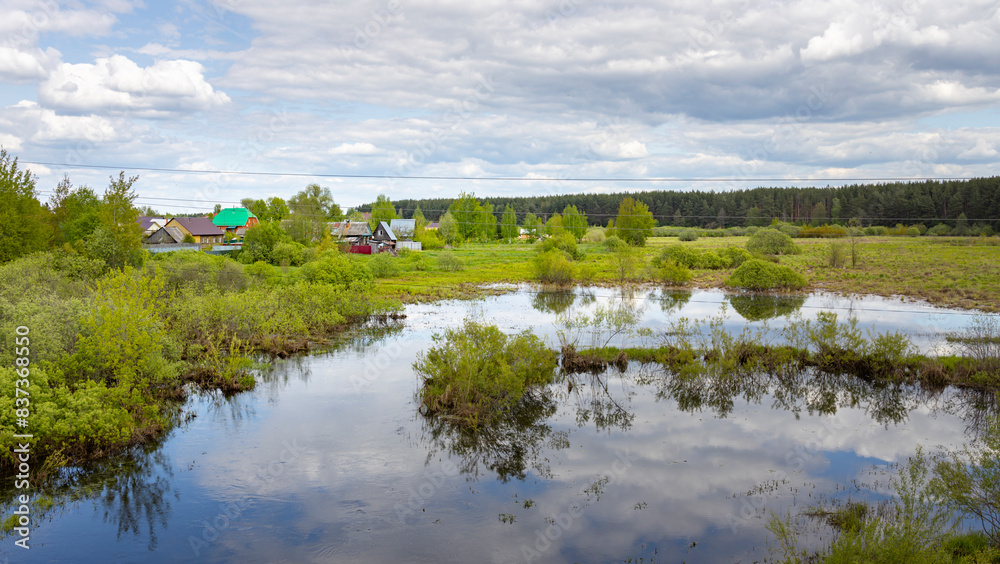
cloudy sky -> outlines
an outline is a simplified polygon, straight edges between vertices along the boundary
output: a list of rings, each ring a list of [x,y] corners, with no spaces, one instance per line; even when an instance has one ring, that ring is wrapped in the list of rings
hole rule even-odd
[[[372,201],[378,191],[392,198],[449,197],[468,190],[479,195],[522,195],[639,189],[724,190],[768,185],[842,184],[856,178],[995,176],[1000,158],[1000,8],[995,1],[720,1],[476,0],[269,1],[265,0],[96,1],[0,0],[0,145],[31,165],[43,200],[65,173],[74,184],[102,189],[119,169],[138,176],[139,203],[174,212],[196,211],[250,197],[290,196],[312,181],[331,188],[343,207]],[[623,182],[624,177],[688,179],[674,182]],[[549,178],[554,180],[496,181],[485,177]],[[205,171],[266,173],[236,175]]]

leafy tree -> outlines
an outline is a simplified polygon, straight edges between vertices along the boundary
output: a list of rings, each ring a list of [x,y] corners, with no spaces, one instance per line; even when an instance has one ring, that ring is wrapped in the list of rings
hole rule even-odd
[[[760,208],[755,205],[749,208],[746,215],[746,226],[765,226],[767,222],[762,213]]]
[[[327,231],[326,226],[328,220],[338,221],[343,215],[340,208],[333,200],[330,190],[311,183],[302,191],[293,196],[288,202],[290,224],[288,228],[288,234],[297,241],[304,243],[319,241]]]
[[[0,262],[6,262],[46,247],[49,233],[45,211],[37,198],[35,177],[27,170],[19,171],[17,157],[12,157],[4,150],[0,148],[0,226]]]
[[[442,216],[439,223],[438,233],[445,242],[452,245],[459,243],[462,239],[461,231],[457,221],[450,211]]]
[[[628,196],[619,204],[618,215],[615,221],[615,234],[630,244],[636,246],[644,246],[646,238],[651,234],[655,221],[647,205]]]
[[[501,219],[501,236],[508,244],[519,237],[519,230],[517,224],[516,214],[512,206],[508,204],[505,209]]]
[[[248,265],[260,261],[272,263],[274,249],[276,245],[288,239],[288,235],[281,229],[277,222],[262,222],[247,230],[239,256],[240,262]]]
[[[223,205],[216,203],[213,209],[213,214],[217,214],[221,212],[222,208],[222,206]],[[150,214],[148,215],[152,215],[154,214]]]
[[[814,206],[812,214],[812,224],[818,226],[829,222],[825,205],[823,202],[819,202]]]
[[[275,196],[268,199],[267,202],[267,216],[269,220],[276,221],[280,221],[288,216],[290,213],[289,207],[283,199]]]
[[[953,235],[961,236],[965,236],[969,235],[969,222],[967,217],[964,212],[960,213],[956,221],[955,229],[952,232]]]
[[[479,224],[482,219],[482,214],[483,208],[473,194],[467,194],[463,192],[451,205],[448,210],[456,221],[459,233],[463,239],[476,239],[481,232]]]
[[[831,218],[834,223],[836,223],[840,221],[843,212],[843,208],[841,202],[839,198],[833,198],[831,208]]]
[[[388,223],[393,219],[397,219],[399,217],[396,212],[396,209],[386,195],[380,194],[373,205],[369,223],[370,228],[374,231],[381,221]]]
[[[257,217],[259,221],[267,221],[271,219],[267,204],[263,199],[258,199],[254,200],[251,200],[249,206],[243,205],[247,209]],[[246,202],[247,198],[241,201]]]
[[[579,242],[586,235],[588,224],[586,215],[579,212],[575,205],[567,205],[562,212],[562,226],[574,236]]]
[[[489,202],[480,207],[476,222],[475,231],[477,240],[485,242],[496,240],[497,236],[497,219],[493,212],[493,206]]]
[[[101,200],[94,191],[87,187],[73,188],[68,176],[61,180],[49,202],[50,218],[53,224],[53,244],[58,245],[65,244],[78,245],[90,235],[100,224],[100,216]]]
[[[120,269],[126,266],[138,266],[142,263],[141,228],[138,222],[139,212],[133,203],[137,196],[131,187],[140,178],[136,176],[126,178],[121,171],[118,178],[110,177],[110,182],[102,199],[98,215],[100,224],[90,235],[85,244],[91,257],[103,260],[109,268]]]
[[[533,241],[539,238],[542,224],[538,217],[533,213],[527,213],[523,222],[523,227],[530,240]]]
[[[415,228],[414,237],[416,238],[422,236],[428,222],[425,217],[419,206],[417,206],[414,210],[411,218],[415,220]]]
[[[555,214],[546,221],[545,228],[545,233],[550,236],[555,237],[561,235],[564,231],[561,214]]]

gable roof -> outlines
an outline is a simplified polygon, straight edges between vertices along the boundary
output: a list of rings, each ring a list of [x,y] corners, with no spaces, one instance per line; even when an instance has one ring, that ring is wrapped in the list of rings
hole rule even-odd
[[[136,219],[140,226],[141,230],[145,232],[150,230],[154,231],[159,228],[164,226],[168,222],[162,217],[151,217],[141,216]]]
[[[336,222],[331,225],[331,234],[340,236],[341,237],[348,237],[369,236],[372,234],[371,230],[366,222],[354,222],[347,221],[343,222]]]
[[[176,217],[171,219],[171,223],[175,221],[184,227],[190,233],[194,236],[217,236],[225,234],[222,230],[206,217]]]
[[[398,238],[396,236],[390,227],[389,224],[383,221],[380,221],[376,231],[380,228],[384,230],[389,239],[394,241]]]
[[[402,237],[412,237],[415,233],[415,219],[392,219],[390,222],[389,227],[397,234]]]
[[[237,208],[229,208],[223,209],[212,218],[212,223],[217,226],[222,227],[238,227],[246,225],[250,218],[256,218],[256,216],[246,208],[239,207]]]

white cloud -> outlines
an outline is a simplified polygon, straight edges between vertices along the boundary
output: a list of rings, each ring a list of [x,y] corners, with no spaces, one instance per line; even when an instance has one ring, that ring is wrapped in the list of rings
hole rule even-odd
[[[14,47],[0,46],[0,81],[21,82],[37,81],[45,78],[53,67],[57,66],[61,54],[53,48],[49,48],[44,51],[37,49],[22,50]]]
[[[133,112],[139,116],[160,117],[179,112],[201,111],[230,103],[230,99],[225,93],[215,91],[203,76],[203,68],[200,63],[185,60],[159,61],[144,69],[123,55],[115,55],[109,58],[100,58],[93,64],[61,64],[39,88],[39,101],[45,106],[65,112],[80,113],[108,113]]]
[[[376,146],[370,143],[360,142],[358,143],[344,143],[330,150],[329,153],[336,155],[372,155],[380,152]]]
[[[846,22],[832,22],[822,36],[817,36],[810,39],[807,47],[800,52],[803,62],[826,61],[840,57],[858,54],[864,50],[866,42],[863,31],[851,28]]]
[[[980,138],[976,142],[975,146],[958,154],[957,157],[960,159],[986,159],[999,157],[1000,154],[994,147],[993,143],[984,138]]]

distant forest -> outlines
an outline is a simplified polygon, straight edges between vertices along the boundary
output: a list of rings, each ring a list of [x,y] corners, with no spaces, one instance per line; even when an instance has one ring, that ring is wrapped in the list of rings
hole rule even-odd
[[[857,218],[865,225],[928,224],[945,223],[951,225],[963,214],[970,224],[987,225],[1000,232],[1000,176],[956,181],[930,181],[903,183],[867,184],[819,188],[760,188],[721,192],[689,191],[649,191],[600,194],[577,194],[524,197],[478,197],[481,204],[492,204],[494,214],[499,218],[509,203],[516,211],[519,223],[527,213],[534,213],[543,220],[562,211],[568,205],[574,205],[587,216],[590,225],[603,225],[616,216],[621,199],[631,197],[646,204],[660,225],[715,228],[766,224],[773,219],[794,223],[817,225],[832,223],[846,224],[851,218]],[[437,221],[448,209],[454,198],[393,200],[400,216],[409,218],[418,205],[428,221]],[[359,207],[359,211],[371,211],[371,203]]]

